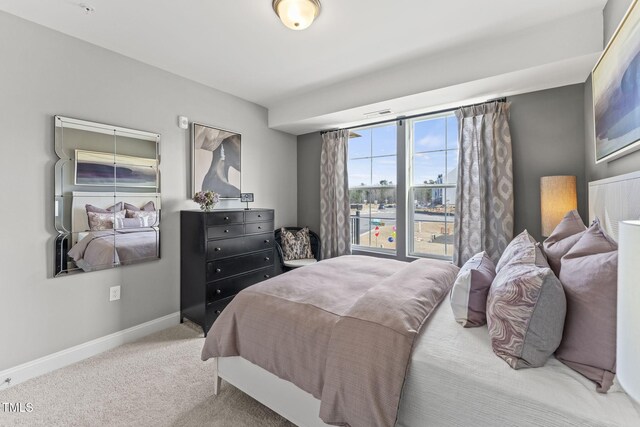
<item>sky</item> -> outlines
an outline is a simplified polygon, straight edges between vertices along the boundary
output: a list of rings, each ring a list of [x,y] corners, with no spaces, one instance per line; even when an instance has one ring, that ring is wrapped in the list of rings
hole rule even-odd
[[[414,127],[414,144],[413,148],[414,156],[413,183],[419,184],[429,180],[436,180],[438,175],[449,171],[449,178],[454,184],[456,177],[454,172],[457,167],[457,120],[454,115],[434,118],[426,120],[416,121]],[[349,162],[348,167],[350,187],[358,186],[363,183],[367,185],[377,185],[382,179],[397,183],[396,170],[396,126],[394,122],[388,125],[353,131],[362,137],[349,139]]]

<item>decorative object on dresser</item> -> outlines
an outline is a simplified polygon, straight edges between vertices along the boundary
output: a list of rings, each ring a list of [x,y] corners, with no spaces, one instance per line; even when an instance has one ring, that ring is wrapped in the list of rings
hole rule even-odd
[[[235,132],[220,129],[197,123],[193,123],[192,128],[192,193],[209,190],[219,194],[220,198],[240,198],[241,176],[241,135]]]
[[[556,227],[568,212],[577,209],[576,176],[546,176],[540,178],[541,210],[541,218],[542,236],[549,237]]]
[[[270,209],[253,209],[248,211],[239,210],[217,210],[213,212],[193,211],[181,211],[181,321],[185,317],[202,327],[206,335],[216,318],[239,291],[254,284],[272,277],[274,273],[274,235],[273,231],[274,211]]]
[[[219,194],[211,191],[200,191],[195,193],[193,197],[193,201],[200,204],[200,209],[207,212],[212,211],[215,206],[219,201]]]
[[[254,202],[254,194],[252,193],[241,193],[240,199],[241,197],[241,202],[246,203],[246,207],[245,210],[249,210],[248,203],[253,202]]]
[[[640,9],[637,5],[637,0],[633,1],[626,14],[593,70],[592,79],[595,143],[595,157],[596,163],[613,160],[636,150],[640,149],[640,127],[637,119],[640,106],[640,98],[636,89],[640,59]]]

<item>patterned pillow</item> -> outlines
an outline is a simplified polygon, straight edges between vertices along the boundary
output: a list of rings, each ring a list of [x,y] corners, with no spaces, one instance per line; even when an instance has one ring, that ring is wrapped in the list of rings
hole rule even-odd
[[[496,275],[494,263],[485,252],[480,252],[466,262],[460,270],[452,289],[451,294],[451,304],[456,321],[464,327],[478,327],[486,324],[486,307],[487,295],[491,285]]]
[[[298,231],[291,231],[281,228],[281,244],[283,255],[285,261],[301,259],[308,259],[315,258],[311,250],[309,231],[308,227],[305,227]]]
[[[562,285],[550,268],[542,268],[530,263],[514,263],[506,266],[498,273],[490,289],[487,304],[487,323],[494,353],[504,360],[514,369],[543,366],[548,358],[558,347],[562,339],[566,310],[566,301]]]
[[[142,227],[149,227],[156,226],[158,218],[157,213],[159,211],[141,211],[143,210],[136,211],[126,210],[127,217],[132,218],[139,218],[141,221]]]
[[[124,211],[112,212],[95,212],[89,211],[87,213],[89,226],[91,231],[101,231],[110,229],[114,229],[114,221],[125,219],[125,215]]]

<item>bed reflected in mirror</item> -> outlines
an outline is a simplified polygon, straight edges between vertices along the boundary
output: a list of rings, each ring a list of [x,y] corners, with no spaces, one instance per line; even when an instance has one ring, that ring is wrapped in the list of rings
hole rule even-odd
[[[55,151],[59,158],[55,168],[55,195],[54,220],[57,233],[55,240],[55,277],[77,272],[86,272],[156,260],[160,257],[160,233],[161,201],[159,163],[159,134],[57,116],[55,120]]]

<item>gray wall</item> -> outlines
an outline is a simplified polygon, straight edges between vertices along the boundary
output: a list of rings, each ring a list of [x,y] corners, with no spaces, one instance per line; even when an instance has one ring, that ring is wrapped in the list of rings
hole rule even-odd
[[[298,190],[297,194],[298,210],[298,218],[299,226],[307,226],[312,230],[319,234],[320,226],[320,164],[322,137],[319,132],[298,136],[297,143],[297,168]]]
[[[583,112],[584,98],[584,85],[580,84],[510,97],[511,107],[510,129],[512,133],[515,204],[514,208],[515,218],[514,230],[516,234],[526,228],[536,239],[541,240],[540,193],[539,181],[541,176],[558,175],[573,175],[577,176],[578,204],[580,215],[586,219],[586,206],[584,162],[584,116]]]
[[[564,174],[578,176],[578,199],[581,216],[585,213],[586,201],[584,190],[585,186],[584,161],[584,85],[580,84],[510,97],[512,103],[510,125],[513,143],[515,206],[515,231],[519,232],[526,228],[536,239],[541,239],[539,180],[541,176]],[[319,170],[321,139],[319,132],[298,136],[298,223],[319,229]]]
[[[0,370],[175,312],[179,310],[179,210],[198,208],[195,203],[188,201],[190,151],[188,131],[177,128],[177,115],[186,115],[192,120],[242,132],[242,190],[255,193],[255,207],[276,208],[276,224],[293,224],[297,222],[296,179],[296,137],[267,128],[267,111],[259,106],[9,15],[0,12],[0,58],[0,127],[2,134],[2,155],[0,161],[3,203],[0,213],[2,240],[0,247],[0,347]],[[56,114],[161,133],[163,211],[161,260],[140,265],[53,279],[53,167],[55,162],[53,120]],[[108,303],[109,286],[122,285],[122,300]]]
[[[586,148],[585,153],[586,177],[585,189],[589,181],[597,180],[640,170],[640,150],[609,162],[604,162],[596,165],[595,160],[595,147],[594,124],[593,103],[591,77],[585,83],[585,101],[584,105],[585,125],[585,144]],[[632,0],[609,0],[604,10],[604,20],[605,42],[610,39],[621,21]]]

